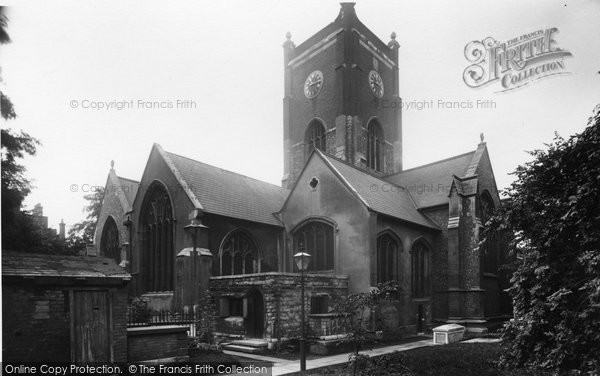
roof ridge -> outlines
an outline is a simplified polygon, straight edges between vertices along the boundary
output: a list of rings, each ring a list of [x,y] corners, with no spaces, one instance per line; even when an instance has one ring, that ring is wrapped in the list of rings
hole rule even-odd
[[[403,189],[404,190],[406,190],[406,187],[401,186],[395,183],[392,183],[383,179],[383,177],[380,177],[369,172],[365,170],[359,168],[351,164],[344,160],[338,158],[334,156],[320,152],[327,158],[332,158],[332,159],[348,166],[360,172],[370,176],[386,184],[390,184]],[[384,177],[391,176],[389,175],[385,175]]]
[[[373,209],[372,207],[358,191],[348,180],[331,162],[324,153],[319,150],[320,149],[314,148],[315,151],[324,161],[342,181],[344,185],[346,185],[349,190],[356,195],[359,200],[369,209]],[[359,171],[361,170],[356,169]]]
[[[135,183],[139,184],[140,182],[136,180],[128,178],[123,177],[118,175],[115,176],[120,179],[129,181]]]
[[[255,178],[239,173],[229,170],[216,166],[210,164],[205,162],[199,161],[195,159],[175,153],[170,152],[168,151],[164,151],[167,153],[174,156],[182,158],[216,169],[218,169],[224,172],[230,173],[236,175],[262,183],[274,186],[275,187],[282,189],[287,190],[287,189],[278,185],[268,182]]]
[[[392,174],[386,175],[383,177],[387,178],[393,176],[398,175],[405,172],[414,170],[426,167],[444,162],[450,161],[451,160],[460,158],[476,152],[476,150],[475,150],[468,152],[443,159],[425,164],[400,171]]]

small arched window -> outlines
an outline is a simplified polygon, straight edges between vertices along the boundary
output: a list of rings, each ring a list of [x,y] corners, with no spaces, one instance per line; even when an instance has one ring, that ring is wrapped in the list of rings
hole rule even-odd
[[[412,285],[412,292],[413,298],[424,298],[430,296],[430,251],[427,244],[424,240],[420,239],[413,244],[411,251],[411,263]]]
[[[230,275],[251,274],[260,272],[260,254],[255,242],[249,234],[241,230],[236,230],[228,235],[223,241],[219,252],[220,260],[220,275]]]
[[[307,146],[307,155],[309,155],[312,150],[316,148],[324,152],[326,151],[326,133],[324,125],[318,120],[315,119],[310,122],[306,132],[305,139],[305,143]]]
[[[377,171],[383,171],[383,160],[384,138],[382,130],[380,124],[375,120],[371,120],[368,125],[367,130],[367,154],[366,158],[367,162],[367,167]]]
[[[322,221],[310,221],[302,226],[294,232],[293,239],[294,249],[303,251],[311,255],[311,258],[308,270],[314,271],[331,270],[334,268],[334,249],[333,226]]]
[[[102,234],[100,244],[100,254],[105,257],[113,259],[117,262],[117,264],[121,262],[121,250],[119,238],[119,234],[117,226],[115,221],[111,215],[106,220],[102,230]]]
[[[387,232],[378,236],[377,241],[377,282],[382,283],[394,280],[397,281],[399,280],[398,270],[399,254],[402,250],[402,246],[395,236]]]

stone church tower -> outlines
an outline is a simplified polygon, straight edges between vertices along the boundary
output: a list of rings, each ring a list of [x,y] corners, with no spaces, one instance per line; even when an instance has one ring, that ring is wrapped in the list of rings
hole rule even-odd
[[[289,33],[283,45],[284,53],[284,175],[281,184],[288,189],[292,187],[314,148],[376,175],[392,174],[402,171],[402,148],[401,103],[398,85],[398,51],[399,45],[393,32],[390,43],[384,43],[357,18],[353,3],[342,3],[338,18],[297,47],[293,42]]]

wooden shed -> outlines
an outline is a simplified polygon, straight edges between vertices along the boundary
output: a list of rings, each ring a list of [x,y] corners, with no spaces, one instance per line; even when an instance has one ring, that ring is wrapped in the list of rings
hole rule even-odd
[[[127,283],[132,277],[113,260],[99,257],[34,254],[11,252],[2,252],[3,361],[106,362],[127,361]]]

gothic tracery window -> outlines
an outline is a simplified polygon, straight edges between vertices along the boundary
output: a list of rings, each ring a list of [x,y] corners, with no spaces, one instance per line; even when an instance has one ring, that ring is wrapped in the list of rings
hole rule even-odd
[[[238,230],[228,236],[223,242],[220,251],[220,275],[235,275],[256,273],[260,272],[260,261],[259,252],[255,242],[251,239],[249,235],[242,231]]]
[[[172,291],[174,282],[173,279],[174,260],[173,227],[174,223],[172,209],[172,205],[168,193],[162,186],[155,184],[148,191],[141,215],[142,224],[141,229],[143,236],[143,246],[142,250],[143,268],[145,287],[145,291]]]
[[[102,234],[100,244],[100,253],[105,257],[113,259],[119,264],[121,260],[121,250],[119,238],[119,234],[117,226],[115,221],[110,215],[106,220],[102,230]]]
[[[412,245],[411,256],[412,293],[413,298],[424,298],[430,296],[430,253],[428,245],[422,240],[418,240]]]
[[[333,226],[322,221],[310,221],[295,231],[293,237],[294,249],[303,251],[311,255],[311,258],[308,270],[314,271],[331,270],[334,268],[334,249]]]
[[[381,283],[399,279],[398,272],[398,267],[399,253],[402,249],[401,244],[396,238],[389,233],[384,233],[377,237],[377,282]]]
[[[309,125],[306,132],[305,142],[307,146],[307,155],[309,155],[312,150],[316,148],[324,152],[326,151],[326,133],[324,125],[318,120],[313,120]]]
[[[377,171],[383,171],[383,156],[384,140],[383,133],[379,124],[376,120],[371,120],[368,125],[367,130],[367,150],[366,155],[367,167],[368,167]]]

